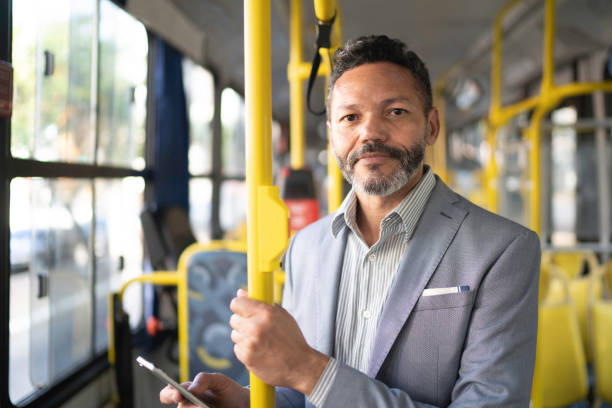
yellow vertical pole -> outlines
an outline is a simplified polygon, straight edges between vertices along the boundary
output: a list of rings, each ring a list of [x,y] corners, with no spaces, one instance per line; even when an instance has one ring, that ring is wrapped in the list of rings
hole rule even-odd
[[[487,208],[493,212],[498,212],[498,168],[495,155],[496,145],[497,126],[489,122],[487,125],[487,135],[486,139],[490,150],[488,163],[485,165],[484,174],[484,187],[486,194],[486,200]]]
[[[431,163],[434,171],[445,183],[449,184],[446,162],[446,136],[445,113],[445,99],[442,93],[442,87],[436,87],[434,93],[434,104],[439,113],[440,127],[438,137],[438,139],[431,149]]]
[[[343,176],[332,151],[331,144],[328,143],[327,173],[328,177],[328,213],[333,213],[338,209],[342,202],[343,197],[342,188]],[[330,132],[328,126],[327,133],[329,141],[330,139]],[[328,87],[329,77],[326,77],[326,88]]]
[[[189,381],[189,367],[188,322],[188,295],[187,272],[187,268],[185,268],[176,272],[178,281],[177,282],[178,313],[178,330],[179,352],[179,366],[180,370],[179,375],[181,382]]]
[[[328,164],[327,168],[328,176],[328,212],[332,213],[338,209],[342,202],[343,197],[342,192],[342,186],[343,176],[340,170],[331,149],[331,147],[328,143]]]
[[[294,169],[301,169],[304,165],[305,146],[304,127],[304,101],[303,82],[302,78],[299,74],[299,67],[303,63],[302,42],[302,0],[292,0],[291,5],[290,28],[290,55],[288,71],[290,86],[290,144],[291,148],[290,155],[290,166]]]
[[[497,189],[498,181],[498,171],[495,154],[496,146],[496,136],[498,128],[499,113],[501,108],[501,82],[502,68],[501,64],[502,54],[502,25],[503,17],[509,8],[513,6],[515,2],[510,2],[495,16],[494,27],[491,78],[491,100],[487,130],[487,143],[489,146],[489,158],[484,170],[484,187],[486,194],[486,201],[489,211],[498,212],[498,193]]]
[[[539,234],[541,229],[540,211],[541,199],[541,192],[540,173],[541,169],[540,160],[540,145],[541,121],[543,117],[549,110],[544,107],[538,107],[532,115],[529,127],[526,129],[527,139],[529,143],[529,188],[530,192],[529,197],[529,227]]]
[[[244,5],[245,65],[246,137],[246,177],[248,197],[247,227],[248,273],[248,291],[250,297],[268,303],[273,303],[273,271],[280,267],[280,258],[286,246],[288,233],[288,212],[279,196],[278,188],[272,185],[271,118],[271,67],[270,0],[245,0]],[[251,406],[256,408],[273,407],[275,403],[275,390],[251,373],[250,378],[250,387]]]
[[[545,21],[543,63],[543,71],[540,95],[541,95],[541,103],[536,109],[531,118],[531,123],[527,130],[530,144],[530,186],[531,190],[529,199],[530,215],[530,226],[536,233],[540,234],[541,228],[541,197],[540,174],[540,148],[541,122],[543,117],[560,101],[554,99],[551,94],[554,88],[554,43],[555,21],[555,0],[546,0],[545,7]],[[538,332],[535,369],[532,390],[532,407],[541,408],[543,404],[542,385],[541,359],[543,348],[540,318],[538,321]],[[539,312],[541,312],[541,306],[539,306]]]

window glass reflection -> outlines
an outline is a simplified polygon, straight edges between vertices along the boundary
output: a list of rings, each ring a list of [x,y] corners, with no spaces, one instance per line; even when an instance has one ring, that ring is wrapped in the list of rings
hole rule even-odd
[[[188,112],[190,141],[189,150],[189,172],[193,175],[199,175],[211,173],[212,168],[212,123],[214,112],[214,80],[212,74],[200,66],[196,65],[190,60],[186,58],[183,61],[183,73]]]
[[[10,206],[10,260],[11,264],[10,287],[9,345],[9,394],[12,401],[18,401],[32,393],[35,389],[30,379],[30,318],[31,314],[30,301],[32,290],[29,272],[32,244],[32,226],[30,202],[31,184],[28,179],[18,178],[12,180],[10,188],[11,199]]]
[[[227,176],[245,176],[245,107],[243,99],[237,92],[230,88],[227,88],[222,91],[221,100],[222,145],[223,170],[223,174]]]
[[[95,210],[96,214],[95,242],[96,278],[95,289],[96,299],[95,334],[95,351],[103,351],[108,345],[108,293],[117,291],[123,283],[132,278],[142,274],[143,267],[142,262],[142,236],[139,215],[143,207],[144,181],[140,178],[131,177],[120,180],[95,180],[96,198]],[[135,328],[143,319],[142,300],[142,291],[139,284],[131,284],[123,295],[123,303],[125,311],[129,314],[131,326]]]
[[[195,178],[190,180],[189,185],[189,190],[190,208],[189,213],[191,226],[198,242],[206,242],[210,240],[212,235],[210,226],[211,222],[212,190],[212,183],[210,179],[202,178]]]
[[[46,387],[58,381],[91,357],[91,327],[92,304],[90,299],[91,283],[91,263],[89,253],[92,216],[92,191],[90,181],[61,179],[55,180],[16,178],[11,184],[11,223],[12,237],[24,236],[28,244],[14,247],[18,249],[12,257],[16,264],[26,264],[26,271],[14,273],[11,278],[11,300],[10,341],[15,347],[11,349],[10,388],[11,398],[16,401],[38,388]]]
[[[229,180],[224,182],[221,186],[220,223],[223,230],[228,234],[232,236],[240,236],[239,229],[244,227],[246,222],[247,202],[247,192],[246,183],[242,181]]]
[[[129,167],[142,170],[145,166],[144,157],[145,125],[146,113],[146,87],[148,42],[144,26],[139,22],[108,0],[104,0],[100,2],[99,63],[99,139],[97,158],[99,164]]]
[[[15,90],[15,114],[12,121],[13,134],[11,151],[15,157],[35,159],[45,161],[61,161],[91,163],[93,159],[93,140],[91,106],[92,84],[92,44],[95,25],[96,2],[92,0],[60,0],[52,2],[36,0],[15,1],[13,15],[16,33],[24,34],[15,36],[17,42],[14,46]]]

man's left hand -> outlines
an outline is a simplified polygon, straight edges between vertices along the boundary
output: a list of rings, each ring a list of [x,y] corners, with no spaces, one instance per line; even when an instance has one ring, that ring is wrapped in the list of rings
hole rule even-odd
[[[306,342],[294,318],[284,309],[277,305],[271,305],[249,298],[246,291],[241,289],[231,303],[230,308],[234,314],[230,319],[230,324],[232,328],[231,339],[235,343],[234,351],[238,359],[252,372],[259,378],[270,385],[292,388],[306,395],[311,393],[319,378],[329,361],[329,357],[311,348]]]

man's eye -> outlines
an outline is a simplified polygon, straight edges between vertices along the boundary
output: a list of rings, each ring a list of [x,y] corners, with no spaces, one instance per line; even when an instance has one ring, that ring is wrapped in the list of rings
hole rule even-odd
[[[349,114],[342,117],[342,120],[351,122],[357,119],[357,115],[353,114]]]
[[[405,109],[399,108],[395,108],[391,110],[391,114],[395,116],[399,116],[407,112]]]

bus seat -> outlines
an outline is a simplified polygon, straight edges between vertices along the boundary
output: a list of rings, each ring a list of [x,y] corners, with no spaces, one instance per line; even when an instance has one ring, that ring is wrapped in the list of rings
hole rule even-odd
[[[154,211],[150,209],[146,209],[141,212],[140,217],[145,248],[151,267],[155,270],[166,270],[166,258],[167,250],[160,231],[158,225]]]
[[[593,305],[592,311],[593,327],[594,362],[595,372],[595,388],[597,397],[609,404],[612,404],[612,301],[597,300]]]
[[[189,333],[189,377],[193,378],[199,371],[217,372],[222,373],[244,385],[248,384],[248,372],[242,363],[235,356],[233,350],[233,343],[230,337],[231,329],[228,323],[231,315],[229,308],[230,301],[235,295],[238,288],[247,288],[247,258],[245,252],[213,249],[197,252],[190,257],[187,265]]]
[[[588,309],[590,300],[588,296],[592,296],[596,299],[601,299],[602,293],[602,288],[601,281],[597,278],[597,274],[593,273],[586,276],[582,276],[569,281],[570,296],[575,309],[581,335],[582,343],[585,347],[585,355],[588,363],[592,361],[592,347],[590,347],[591,342],[588,330]]]
[[[542,390],[543,406],[550,407],[563,407],[586,399],[588,392],[588,385],[586,361],[579,328],[575,311],[570,299],[567,277],[551,268],[550,277],[551,281],[561,281],[562,285],[563,298],[559,301],[547,299],[542,304],[541,326],[543,347],[541,364],[542,370]]]
[[[603,278],[604,288],[604,292],[607,297],[612,298],[612,259],[605,263],[605,264],[603,268],[603,272],[604,274]]]
[[[550,302],[561,302],[564,297],[564,286],[566,282],[569,287],[569,293],[572,304],[575,309],[581,336],[583,346],[585,347],[585,355],[588,362],[592,362],[592,350],[588,327],[588,309],[590,300],[589,297],[594,295],[597,300],[602,297],[602,287],[596,273],[600,267],[595,255],[591,252],[576,252],[574,253],[559,253],[549,254],[548,258],[554,263],[546,267],[552,268],[568,277],[567,281],[559,279],[554,279],[550,284],[546,299]],[[585,262],[588,266],[589,273],[586,275],[581,275]],[[559,264],[562,262],[567,262],[564,264]]]
[[[172,206],[158,209],[146,208],[140,215],[146,251],[152,267],[156,270],[176,270],[178,259],[184,250],[190,245],[196,242],[196,239],[191,228],[189,217],[187,212],[184,208],[176,206]]]
[[[176,206],[171,206],[161,210],[161,230],[171,255],[176,262],[183,251],[190,245],[197,241],[192,230],[187,210],[182,207]]]
[[[572,279],[582,274],[585,258],[585,254],[581,252],[557,252],[552,255],[552,259],[554,264],[558,267],[565,273],[568,278]]]
[[[550,285],[550,275],[549,270],[552,262],[550,257],[547,252],[542,252],[541,265],[540,282],[539,293],[539,304],[546,298],[549,291]]]

